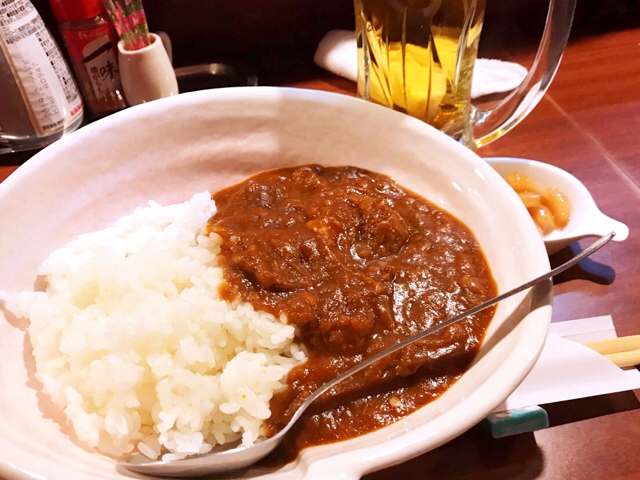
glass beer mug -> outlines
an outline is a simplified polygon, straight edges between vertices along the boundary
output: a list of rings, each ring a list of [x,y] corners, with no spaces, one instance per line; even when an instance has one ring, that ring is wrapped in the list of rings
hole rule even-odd
[[[471,148],[480,147],[498,138],[519,123],[535,106],[543,96],[557,69],[570,31],[576,0],[551,0],[543,37],[534,63],[523,83],[496,105],[488,109],[478,109],[471,104],[471,84],[485,8],[485,0],[354,0],[358,49],[358,96],[408,114],[428,123]]]

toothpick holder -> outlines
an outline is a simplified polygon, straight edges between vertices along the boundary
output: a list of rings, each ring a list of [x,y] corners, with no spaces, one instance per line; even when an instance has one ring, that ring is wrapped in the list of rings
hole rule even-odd
[[[178,83],[169,57],[160,37],[154,33],[150,33],[152,41],[149,45],[137,50],[125,50],[121,40],[118,44],[120,75],[125,96],[128,103],[132,106],[158,99],[178,94]]]

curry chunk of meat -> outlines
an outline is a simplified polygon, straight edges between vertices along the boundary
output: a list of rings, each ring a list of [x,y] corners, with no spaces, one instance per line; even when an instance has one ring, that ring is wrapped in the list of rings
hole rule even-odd
[[[389,281],[395,273],[375,266],[376,261],[397,254],[410,239],[410,225],[393,207],[393,200],[384,196],[371,196],[366,193],[377,186],[375,180],[353,169],[321,175],[314,166],[297,169],[289,176],[275,172],[264,179],[255,179],[237,187],[232,195],[215,196],[219,211],[212,220],[210,230],[222,236],[224,241],[222,248],[227,257],[227,271],[232,277],[226,287],[228,297],[239,295],[275,313],[285,310],[289,317],[303,332],[302,336],[317,350],[358,352],[366,349],[367,337],[378,324],[390,329],[393,325],[392,296]],[[227,206],[240,204],[244,207],[233,212]],[[349,184],[341,188],[332,188],[335,182]],[[392,192],[386,184],[388,195],[401,195],[400,191]]]

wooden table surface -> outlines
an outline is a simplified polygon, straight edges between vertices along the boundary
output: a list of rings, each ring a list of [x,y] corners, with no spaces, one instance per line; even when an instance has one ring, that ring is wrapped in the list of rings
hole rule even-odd
[[[640,212],[640,29],[613,33],[572,41],[567,49],[560,69],[548,93],[532,113],[517,127],[501,139],[477,152],[482,156],[509,156],[541,160],[565,169],[585,183],[603,212],[626,223],[632,230],[626,242],[611,244],[595,255],[596,281],[581,279],[562,282],[554,286],[553,320],[557,321],[611,314],[619,335],[640,334]],[[438,449],[405,463],[367,476],[368,480],[400,478],[417,479],[623,479],[640,478],[640,411],[637,393],[628,392],[546,406],[552,426],[546,430],[495,440],[477,427]],[[290,81],[287,86],[327,90],[353,95],[356,87],[350,82],[317,69],[311,79]],[[26,156],[0,156],[0,181],[7,177]],[[568,252],[564,251],[553,257],[551,261],[558,261]],[[611,282],[606,276],[615,270],[615,280]],[[531,59],[525,55],[516,59],[525,63]],[[585,272],[578,277],[588,277],[590,272]]]

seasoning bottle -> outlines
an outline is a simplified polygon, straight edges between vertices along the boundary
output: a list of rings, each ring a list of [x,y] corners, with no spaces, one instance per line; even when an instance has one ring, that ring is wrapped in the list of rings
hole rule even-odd
[[[58,47],[33,4],[28,0],[0,0],[0,153],[30,150],[46,146],[80,126],[83,120],[83,103],[70,71]]]
[[[86,104],[95,117],[101,117],[126,107],[119,74],[117,55],[118,38],[108,19],[101,0],[50,0],[62,36],[64,40]]]

